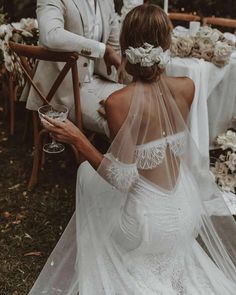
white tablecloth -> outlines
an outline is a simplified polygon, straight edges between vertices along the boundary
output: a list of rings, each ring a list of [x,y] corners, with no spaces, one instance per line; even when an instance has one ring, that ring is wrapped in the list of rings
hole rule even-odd
[[[215,138],[219,133],[224,132],[230,123],[232,116],[236,114],[236,59],[232,58],[229,64],[222,68],[218,68],[213,64],[200,59],[192,58],[182,58],[174,57],[167,67],[167,75],[172,76],[186,76],[192,79],[195,84],[195,95],[190,114],[190,127],[191,133],[202,155],[208,158],[209,150],[209,145],[212,144]]]

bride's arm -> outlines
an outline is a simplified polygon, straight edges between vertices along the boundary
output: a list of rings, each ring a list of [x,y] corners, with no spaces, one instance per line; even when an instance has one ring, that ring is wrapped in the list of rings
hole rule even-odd
[[[61,122],[50,118],[45,116],[42,123],[47,130],[52,133],[55,139],[59,141],[74,145],[78,152],[82,154],[85,159],[97,170],[101,163],[104,157],[91,143],[86,137],[73,123],[68,120]],[[112,140],[114,138],[122,125],[125,119],[124,114],[128,113],[123,111],[124,106],[122,105],[119,111],[119,99],[117,100],[112,94],[107,100],[105,104],[106,114]]]

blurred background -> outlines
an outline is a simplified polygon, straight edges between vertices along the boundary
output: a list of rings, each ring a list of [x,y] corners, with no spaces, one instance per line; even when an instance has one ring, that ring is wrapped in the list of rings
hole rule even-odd
[[[224,0],[226,1],[218,0],[169,0],[169,11],[176,12],[188,12],[195,13],[201,16],[214,16],[232,18],[236,18],[236,0]],[[0,7],[3,7],[4,11],[7,12],[10,19],[10,21],[16,21],[23,17],[35,17],[36,0],[0,0]],[[123,3],[123,0],[114,0],[116,5],[116,9],[118,13],[119,13]],[[148,1],[162,6],[164,1],[162,0],[152,0]]]

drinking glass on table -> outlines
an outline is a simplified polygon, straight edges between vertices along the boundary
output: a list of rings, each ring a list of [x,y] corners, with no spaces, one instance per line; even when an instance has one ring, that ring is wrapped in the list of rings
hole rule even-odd
[[[51,105],[46,105],[42,106],[38,109],[38,113],[41,120],[44,119],[44,116],[47,116],[53,119],[60,121],[65,121],[68,115],[68,108],[66,107],[67,106],[54,104],[53,106]],[[43,146],[43,150],[48,153],[59,153],[63,151],[64,151],[65,147],[63,144],[59,143],[51,136],[52,140],[52,142],[50,143],[48,143]]]
[[[196,35],[200,28],[200,22],[196,21],[191,21],[189,24],[189,32],[190,36],[194,36],[192,37],[196,36]]]

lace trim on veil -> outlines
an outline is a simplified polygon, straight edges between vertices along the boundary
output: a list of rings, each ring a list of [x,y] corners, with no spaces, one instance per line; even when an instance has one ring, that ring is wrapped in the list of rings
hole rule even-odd
[[[137,167],[141,169],[152,169],[159,165],[164,160],[165,156],[165,152],[167,145],[167,143],[165,139],[163,140],[158,140],[158,143],[155,141],[145,144],[137,146],[135,152],[135,158],[137,163]]]
[[[106,170],[106,175],[107,179],[111,185],[113,185],[119,190],[124,192],[128,191],[132,183],[137,179],[139,175],[136,164],[126,164],[121,162],[117,159],[110,153],[104,155],[105,157],[111,161]]]
[[[186,132],[182,132],[175,134],[164,137],[151,142],[140,145],[137,146],[135,152],[135,157],[138,169],[143,169],[145,170],[152,169],[161,164],[164,159],[166,155],[166,151],[167,145],[169,145],[172,152],[175,156],[180,156],[184,153],[186,145]]]

